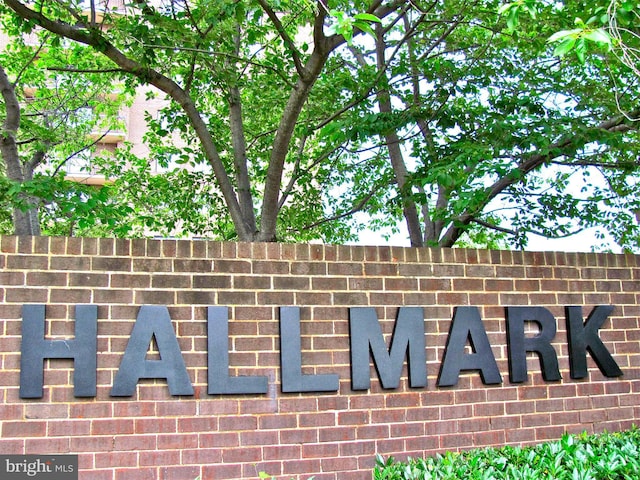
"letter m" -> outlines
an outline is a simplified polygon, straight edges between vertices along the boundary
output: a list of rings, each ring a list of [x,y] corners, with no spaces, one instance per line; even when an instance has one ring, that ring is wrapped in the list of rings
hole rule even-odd
[[[409,383],[411,387],[425,387],[427,383],[426,358],[423,309],[419,307],[400,307],[398,313],[390,347],[387,349],[375,309],[371,307],[355,307],[350,309],[350,318],[349,323],[350,329],[352,386],[353,390],[367,390],[370,386],[370,353],[372,357],[383,388],[398,388],[405,356],[407,359],[409,374]]]

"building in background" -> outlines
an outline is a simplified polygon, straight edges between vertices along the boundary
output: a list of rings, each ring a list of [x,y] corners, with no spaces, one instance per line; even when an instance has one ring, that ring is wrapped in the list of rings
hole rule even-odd
[[[149,150],[144,143],[144,136],[147,129],[146,116],[156,117],[161,109],[167,104],[162,95],[151,97],[147,95],[153,87],[144,87],[139,89],[132,103],[122,105],[118,114],[118,128],[107,130],[94,130],[88,139],[87,144],[96,143],[90,154],[85,152],[77,155],[64,163],[62,169],[66,174],[67,179],[78,182],[95,185],[104,184],[107,179],[97,174],[92,166],[92,159],[97,155],[107,152],[113,153],[118,149],[128,145],[132,154],[140,158],[149,158]],[[0,52],[4,51],[11,39],[7,34],[0,30]],[[109,9],[124,9],[124,0],[115,0],[108,2]],[[26,43],[37,47],[39,43],[35,35],[26,35],[25,39]],[[158,164],[153,159],[149,159],[152,171],[158,172]],[[25,92],[26,97],[35,95],[35,89],[26,89]],[[92,113],[88,111],[88,116]]]

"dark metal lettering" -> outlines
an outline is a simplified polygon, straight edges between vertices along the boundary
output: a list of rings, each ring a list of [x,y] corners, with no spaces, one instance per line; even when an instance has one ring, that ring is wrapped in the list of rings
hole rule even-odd
[[[24,398],[41,398],[43,394],[44,372],[44,359],[74,359],[74,396],[79,397],[96,397],[97,371],[97,305],[76,305],[75,310],[75,339],[45,340],[45,305],[23,305],[23,311],[21,356],[20,385],[19,397]]]
[[[613,312],[614,306],[595,306],[584,324],[581,306],[565,306],[570,365],[570,375],[572,379],[579,379],[587,377],[587,360],[586,353],[589,352],[602,373],[608,377],[622,377],[623,373],[598,335],[598,331],[612,312]]]
[[[484,384],[500,384],[502,380],[495,358],[477,307],[456,307],[452,321],[438,381],[438,386],[451,386],[456,385],[461,371],[479,371]],[[468,341],[473,353],[464,353]]]
[[[398,389],[406,358],[409,387],[416,388],[428,386],[424,310],[420,307],[399,307],[391,339],[386,343],[375,307],[354,307],[349,309],[351,387],[353,391],[370,389],[372,361],[382,387],[386,389]],[[23,310],[19,397],[42,398],[45,359],[70,359],[74,361],[74,396],[79,397],[95,397],[97,388],[97,305],[79,305],[75,307],[75,337],[67,339],[45,339],[45,305],[26,304]],[[139,379],[166,379],[171,395],[193,395],[194,391],[167,307],[163,306],[141,306],[111,390],[111,396],[134,396]],[[505,308],[507,339],[506,343],[510,383],[527,382],[529,353],[537,354],[544,381],[561,381],[556,351],[552,343],[556,335],[557,321],[547,308],[535,306],[514,306]],[[460,306],[455,308],[437,381],[437,387],[455,387],[462,372],[478,372],[485,385],[503,383],[478,307]],[[581,379],[588,376],[587,351],[605,376],[616,377],[624,374],[598,334],[614,309],[611,305],[596,305],[584,322],[581,306],[565,306],[567,336],[571,379]],[[230,375],[229,330],[229,307],[209,306],[207,311],[208,395],[267,394],[269,389],[269,376]],[[340,377],[335,373],[303,374],[300,307],[280,307],[280,346],[281,388],[284,393],[335,392],[340,390]],[[155,338],[159,359],[148,358],[150,344]],[[524,332],[530,322],[539,326],[537,334]]]
[[[350,330],[352,385],[352,390],[367,390],[370,386],[370,351],[383,388],[398,388],[405,355],[407,359],[409,374],[409,383],[411,387],[427,387],[426,348],[424,325],[424,313],[421,307],[403,307],[399,308],[390,348],[387,350],[375,309],[371,307],[355,307],[350,309],[349,326]]]
[[[556,352],[551,343],[556,333],[556,320],[549,310],[543,307],[525,306],[527,307],[506,307],[506,316],[508,340],[507,345],[508,351],[510,379],[511,383],[521,383],[527,381],[527,352],[537,352],[541,365],[541,372],[545,381],[554,381],[561,380]],[[525,337],[525,325],[527,321],[536,322],[540,328],[540,332],[535,337]]]
[[[180,349],[171,321],[167,306],[147,306],[141,306],[111,391],[111,396],[132,396],[135,392],[136,385],[141,378],[151,379],[166,378],[171,395],[193,395],[194,391]],[[147,360],[146,356],[151,342],[154,337],[156,342],[160,356],[160,360]]]
[[[228,307],[208,306],[208,394],[263,394],[268,392],[268,378],[264,376],[241,376],[233,377],[229,376],[229,344]]]
[[[280,338],[282,382],[282,391],[286,393],[301,392],[331,392],[339,390],[339,377],[335,374],[302,375],[300,312],[299,307],[280,307]]]

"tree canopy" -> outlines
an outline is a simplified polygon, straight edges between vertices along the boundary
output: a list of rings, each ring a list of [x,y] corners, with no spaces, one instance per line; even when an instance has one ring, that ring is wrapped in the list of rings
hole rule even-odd
[[[60,39],[45,31],[26,33],[22,29],[12,42],[0,49],[0,87],[2,94],[0,105],[0,117],[2,121],[1,152],[0,200],[3,229],[21,235],[39,235],[43,228],[46,233],[67,234],[73,231],[79,232],[100,222],[100,217],[94,215],[94,206],[100,203],[109,210],[106,193],[65,179],[64,173],[69,163],[88,158],[96,152],[96,145],[111,129],[121,129],[118,111],[123,99],[113,87],[113,78],[103,74],[100,58],[91,52],[72,44],[63,44]],[[82,75],[66,71],[68,65],[74,65],[76,69],[83,69]],[[4,31],[11,32],[12,26],[5,22]],[[100,74],[91,73],[99,68]]]
[[[510,4],[492,0],[376,1],[246,0],[139,0],[129,3],[40,0],[34,4],[3,0],[0,8],[15,36],[36,27],[61,45],[81,49],[96,62],[90,74],[118,80],[129,95],[144,85],[169,100],[158,116],[148,118],[147,142],[153,159],[165,169],[161,174],[151,173],[149,158],[138,158],[125,149],[93,162],[100,172],[113,180],[94,201],[96,217],[104,216],[104,234],[186,233],[213,238],[247,241],[323,241],[337,244],[355,239],[359,228],[395,228],[404,221],[412,246],[524,246],[532,233],[556,239],[594,226],[611,235],[622,248],[640,248],[638,226],[639,198],[638,76],[619,53],[621,44],[630,52],[636,48],[636,36],[628,34],[619,42],[610,33],[636,29],[635,9],[623,2],[612,15],[608,2],[518,0]],[[74,60],[55,66],[60,75],[78,76],[89,69]]]

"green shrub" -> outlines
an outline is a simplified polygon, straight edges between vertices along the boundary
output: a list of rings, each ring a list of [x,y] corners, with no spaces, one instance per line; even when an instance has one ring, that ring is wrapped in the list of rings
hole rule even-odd
[[[373,476],[374,480],[458,480],[537,480],[541,479],[556,480],[640,480],[640,430],[634,426],[630,431],[617,433],[606,433],[598,435],[573,435],[565,434],[559,441],[546,443],[528,447],[513,447],[489,448],[456,453],[448,453],[422,459],[410,459],[406,462],[395,462],[393,458],[385,459],[378,457]]]

